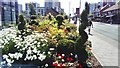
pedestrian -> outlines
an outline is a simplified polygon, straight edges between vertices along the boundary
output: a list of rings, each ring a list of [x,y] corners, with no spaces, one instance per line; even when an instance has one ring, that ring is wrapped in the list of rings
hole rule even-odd
[[[91,35],[90,30],[91,32],[91,26],[93,29],[93,24],[91,20],[89,20],[88,23],[88,34]]]
[[[77,15],[75,15],[74,22],[74,24],[77,24]]]

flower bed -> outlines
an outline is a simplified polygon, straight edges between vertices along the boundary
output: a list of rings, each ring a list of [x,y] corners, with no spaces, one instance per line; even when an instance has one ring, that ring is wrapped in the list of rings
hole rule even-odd
[[[6,29],[4,29],[3,28],[2,33],[0,36],[0,48],[2,48],[2,56],[3,60],[2,65],[6,65],[11,66],[15,64],[30,64],[42,67],[52,66],[55,67],[61,67],[78,66],[82,67],[81,66],[78,62],[78,58],[75,51],[75,43],[77,43],[76,40],[79,36],[80,35],[76,32],[77,28],[76,25],[68,23],[65,23],[58,28],[57,25],[56,20],[51,20],[53,21],[47,20],[44,21],[39,23],[39,25],[26,25],[26,29],[23,30],[23,32],[17,29],[19,28],[15,27],[17,26]],[[87,41],[85,45],[88,53],[89,57],[86,63],[88,63],[89,66],[92,66],[91,62],[92,63],[93,63],[91,60],[92,55],[91,50],[91,45],[90,41]]]

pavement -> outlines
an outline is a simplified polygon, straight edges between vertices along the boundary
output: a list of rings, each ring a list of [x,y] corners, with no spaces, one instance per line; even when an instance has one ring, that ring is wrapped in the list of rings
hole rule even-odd
[[[118,42],[119,44],[118,39],[118,35],[117,34],[119,33],[113,33],[113,32],[116,32],[118,31],[118,25],[114,25],[104,24],[96,22],[92,23],[94,24],[94,28],[91,30],[91,34],[93,35],[89,35],[89,39],[87,40],[90,40],[92,43],[93,52],[96,57],[102,66],[118,66]],[[108,30],[104,28],[101,27],[108,27],[109,27],[113,29],[113,31],[112,33],[112,31],[111,29]],[[98,30],[100,29],[96,29],[98,28],[99,25],[102,29]],[[87,28],[86,31],[87,33]],[[107,30],[107,32],[105,31]],[[111,33],[109,33],[110,31]],[[101,30],[103,31],[100,31]]]
[[[91,34],[93,35],[87,35],[89,36],[88,41],[89,39],[92,43],[92,49],[93,49],[92,51],[95,56],[100,63],[103,67],[104,68],[108,68],[106,67],[111,68],[118,68],[119,64],[118,66],[118,58],[119,60],[118,55],[118,51],[120,48],[118,48],[118,44],[120,44],[120,34],[119,36],[120,30],[118,30],[118,27],[120,26],[112,24],[111,26],[111,24],[107,24],[99,22],[93,22],[94,29],[93,27],[91,30]],[[77,22],[77,29],[79,26],[79,22]],[[88,32],[87,28],[85,31],[88,33]],[[73,23],[73,22],[74,21],[70,22]],[[116,66],[118,67],[113,67]]]

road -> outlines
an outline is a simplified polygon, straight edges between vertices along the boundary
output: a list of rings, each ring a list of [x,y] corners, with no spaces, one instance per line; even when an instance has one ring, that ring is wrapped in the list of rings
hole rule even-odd
[[[120,35],[119,34],[120,30],[118,30],[119,25],[118,27],[118,25],[113,25],[97,22],[93,22],[94,28],[92,28],[92,32],[91,30],[92,35],[89,35],[89,40],[92,41],[93,48],[93,52],[97,58],[103,66],[118,66],[118,50],[119,48],[120,49],[119,47],[118,49],[118,44],[120,43],[120,38],[119,40]]]

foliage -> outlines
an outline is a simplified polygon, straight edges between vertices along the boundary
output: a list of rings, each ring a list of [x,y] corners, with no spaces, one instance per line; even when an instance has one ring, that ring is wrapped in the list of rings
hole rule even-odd
[[[20,32],[15,28],[9,28],[7,29],[2,31],[3,33],[4,34],[0,36],[0,43],[3,53],[2,51],[3,57],[3,59],[7,61],[8,64],[13,63],[16,61],[16,60],[21,62],[20,59],[24,60],[24,62],[26,61],[30,61],[37,60],[42,61],[49,57],[50,57],[50,53],[49,55],[47,51],[46,51],[48,48],[48,42],[46,38],[46,33],[39,33],[41,34],[34,32],[32,32],[32,34],[22,37],[25,39],[23,40],[21,39],[21,35],[18,35],[16,34]]]
[[[58,46],[68,46],[68,48],[73,45],[74,45],[74,41],[72,40],[64,39],[60,39],[58,42]]]
[[[75,59],[71,57],[70,58],[70,54],[74,52],[74,45],[77,45],[80,49],[79,45],[80,46],[82,42],[80,41],[81,37],[81,32],[80,35],[76,32],[77,30],[77,26],[73,24],[69,23],[69,21],[68,20],[64,20],[64,22],[58,29],[58,24],[56,19],[52,16],[51,15],[52,19],[51,17],[52,20],[43,19],[41,22],[40,19],[37,19],[33,20],[39,22],[39,24],[37,25],[33,24],[31,25],[27,24],[24,26],[28,27],[22,31],[24,31],[23,33],[24,35],[22,36],[19,30],[16,29],[16,27],[9,28],[2,31],[2,33],[4,34],[0,35],[0,45],[3,45],[0,48],[2,48],[3,52],[3,54],[2,56],[4,60],[11,64],[17,62],[15,61],[22,62],[26,63],[28,61],[29,63],[29,61],[36,64],[36,62],[39,66],[40,62],[42,62],[46,61],[47,58],[53,59],[55,57],[53,56],[60,57],[56,55],[58,52],[53,53],[53,51],[50,51],[50,47],[54,47],[58,49],[54,51],[60,50],[59,51],[64,48],[58,48],[61,47],[65,47],[65,51],[65,52],[69,52],[69,54],[64,53],[66,58],[63,59],[68,62],[68,63],[64,65],[71,64],[71,59]],[[61,60],[59,57],[58,59],[54,59],[55,63],[58,60],[62,61]],[[54,64],[52,59],[52,61],[50,60],[52,64]],[[75,55],[72,56],[75,57]],[[77,42],[76,40],[77,38]],[[73,50],[72,48],[73,46]],[[84,14],[83,15],[84,17]],[[83,29],[83,26],[82,27]],[[81,27],[80,28],[81,30]],[[60,63],[61,65],[61,62]],[[59,63],[58,64],[59,66]]]
[[[34,7],[33,3],[30,3],[29,6],[30,11],[30,15],[36,15],[35,7]]]
[[[19,20],[18,29],[20,30],[24,30],[25,28],[25,21],[23,15],[21,15],[19,16]]]
[[[89,13],[90,8],[88,3],[86,1],[85,5],[85,9],[87,13],[88,15]]]
[[[120,5],[120,1],[118,1],[118,5]]]
[[[86,27],[88,24],[88,15],[86,10],[83,10],[82,14],[81,15],[81,22],[82,20],[81,24],[82,22]]]

